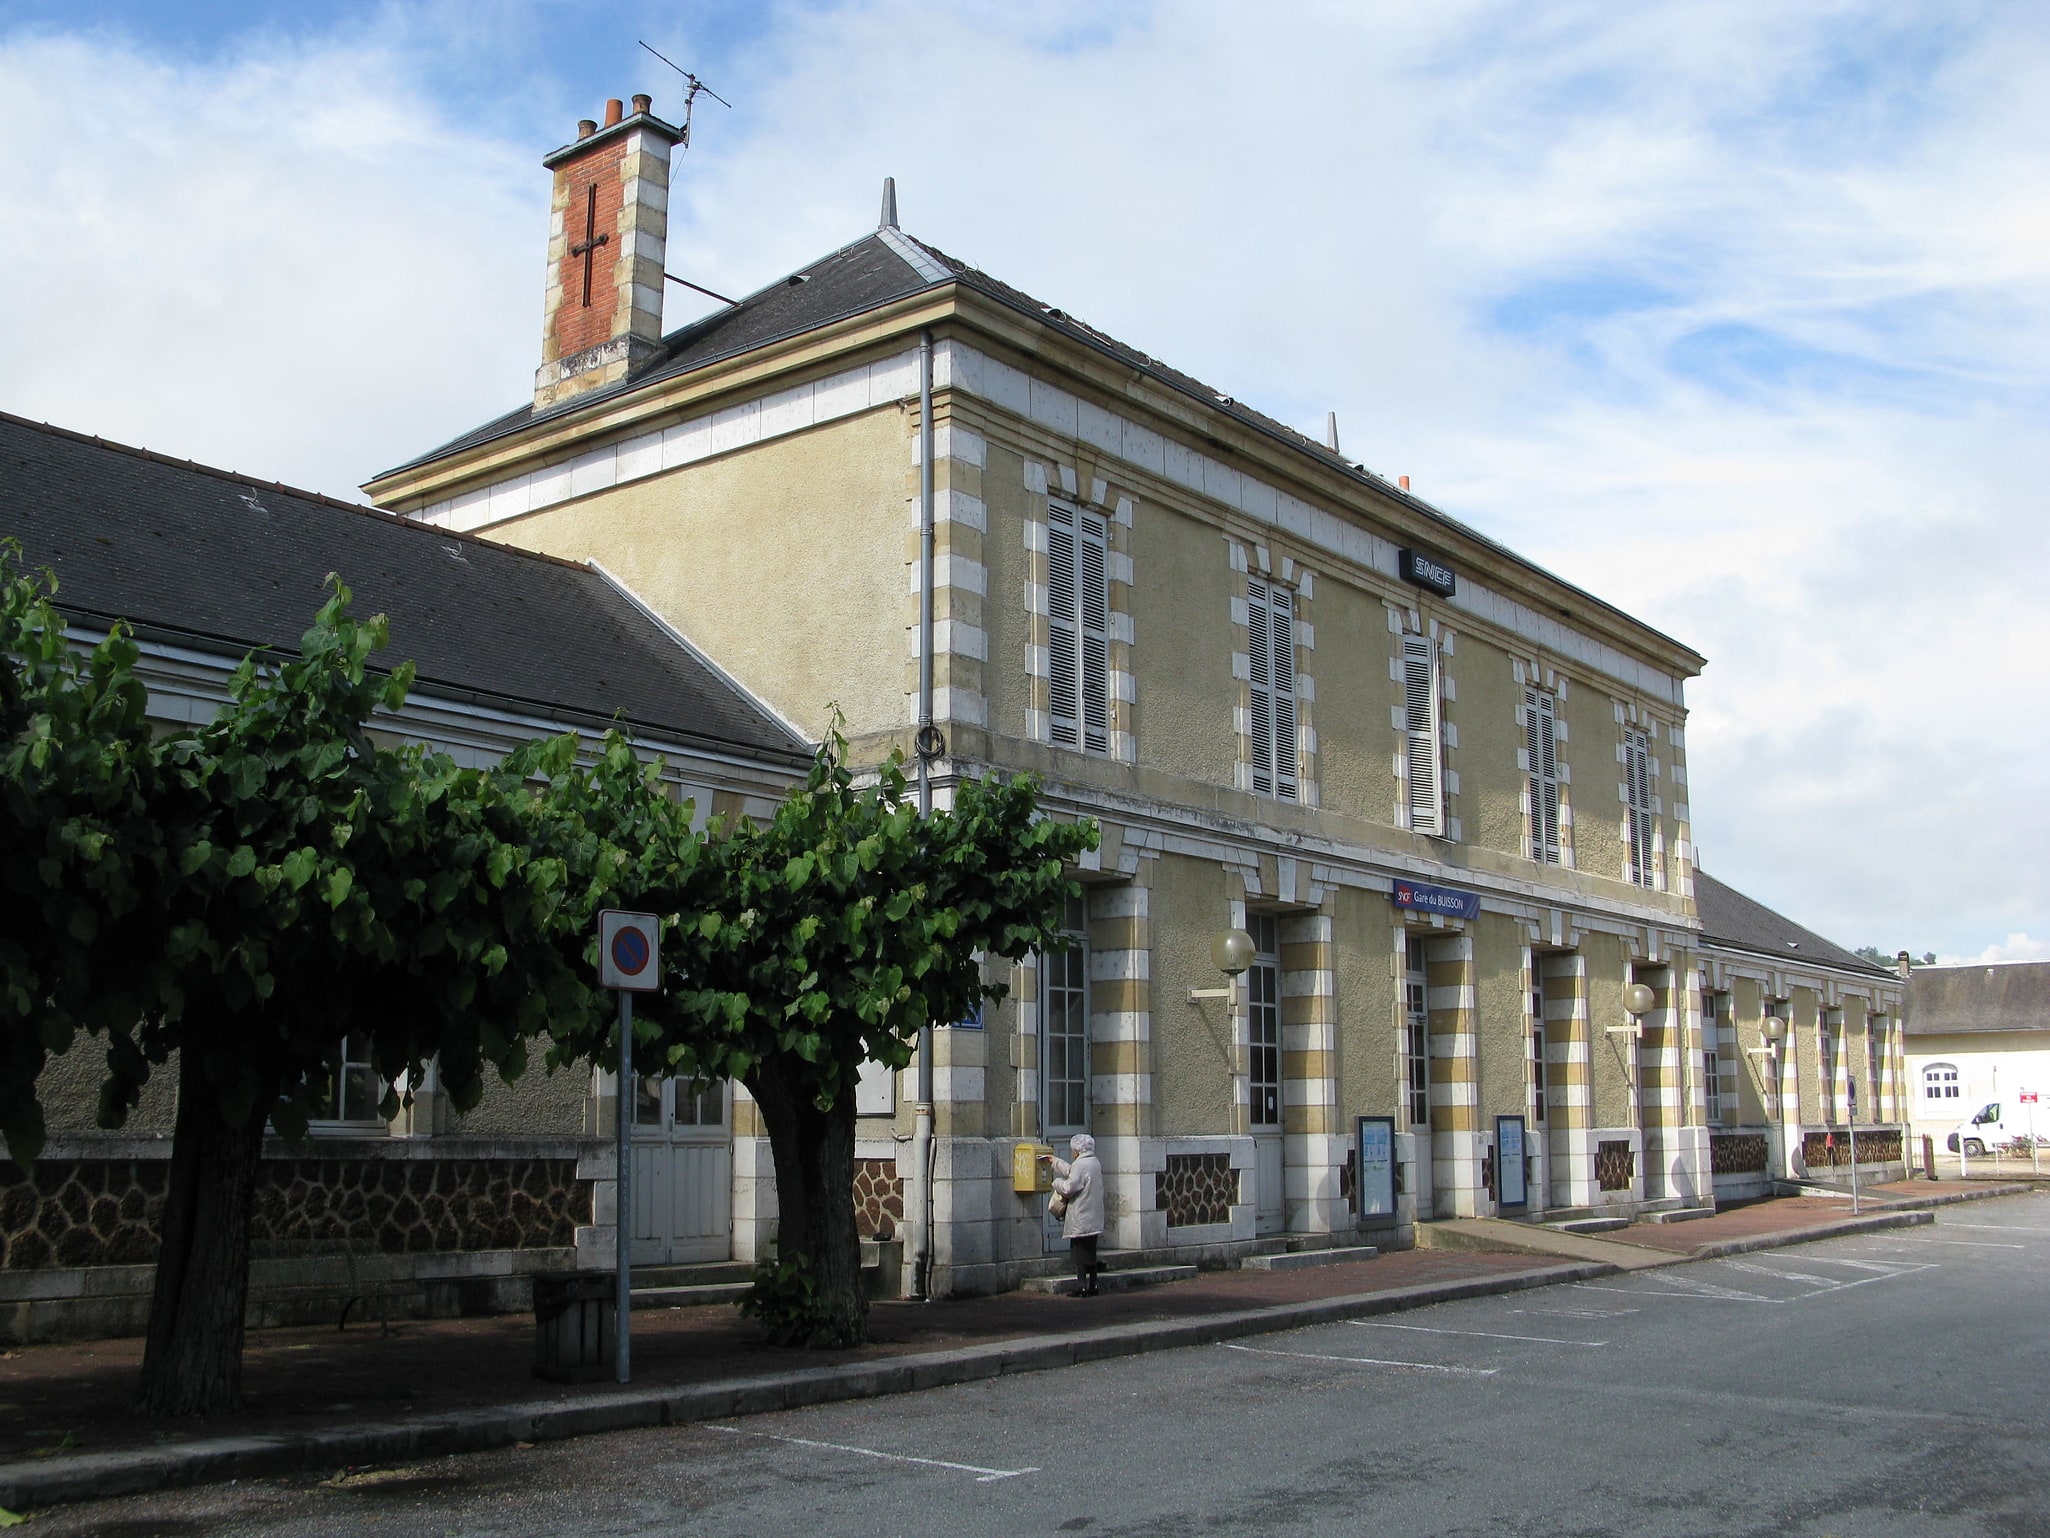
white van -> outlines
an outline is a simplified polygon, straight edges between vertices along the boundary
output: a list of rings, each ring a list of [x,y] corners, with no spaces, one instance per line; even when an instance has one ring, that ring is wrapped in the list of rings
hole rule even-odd
[[[2033,1118],[2029,1115],[2039,1107],[2014,1107],[2018,1113],[2012,1120],[2003,1119],[2004,1103],[1994,1102],[1983,1106],[1963,1127],[1949,1135],[1945,1146],[1952,1152],[1962,1151],[1970,1158],[1982,1158],[1995,1148],[2003,1149],[2020,1141],[2025,1148],[2032,1131]],[[2050,1134],[2050,1122],[2045,1122],[2044,1131]]]

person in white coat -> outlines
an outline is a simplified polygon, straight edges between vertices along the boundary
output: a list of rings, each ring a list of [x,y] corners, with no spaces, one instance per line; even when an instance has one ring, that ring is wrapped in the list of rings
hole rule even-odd
[[[1093,1137],[1077,1133],[1070,1140],[1071,1161],[1049,1156],[1055,1176],[1052,1187],[1066,1208],[1062,1216],[1064,1238],[1068,1239],[1076,1270],[1078,1296],[1094,1296],[1098,1291],[1097,1278],[1101,1268],[1097,1260],[1098,1239],[1103,1230],[1105,1209],[1102,1167],[1096,1155]]]

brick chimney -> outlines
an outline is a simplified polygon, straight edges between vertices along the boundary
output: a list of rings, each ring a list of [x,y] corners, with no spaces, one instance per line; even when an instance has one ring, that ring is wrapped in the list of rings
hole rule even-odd
[[[543,158],[554,177],[541,367],[535,377],[535,407],[539,410],[627,377],[654,352],[661,335],[670,158],[683,131],[651,115],[651,97],[635,95],[629,116],[618,99],[607,101],[603,126],[589,119],[578,123],[578,139]]]

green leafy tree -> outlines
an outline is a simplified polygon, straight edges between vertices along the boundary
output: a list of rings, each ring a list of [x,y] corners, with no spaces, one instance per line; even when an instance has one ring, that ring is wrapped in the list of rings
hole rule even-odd
[[[83,659],[67,638],[65,621],[53,606],[55,579],[21,572],[18,544],[0,541],[0,1131],[15,1158],[26,1164],[41,1150],[46,1130],[34,1087],[50,1055],[69,1050],[81,1029],[99,1030],[137,1020],[158,986],[152,901],[167,847],[151,811],[159,784],[154,734],[146,716],[146,693],[133,672],[138,648],[118,625]]]
[[[364,729],[374,711],[402,705],[412,668],[379,677],[367,662],[389,639],[384,620],[355,621],[340,583],[292,659],[249,658],[232,678],[229,704],[207,727],[156,739],[148,730],[130,644],[117,632],[85,668],[69,658],[47,592],[16,582],[6,589],[7,828],[4,855],[10,915],[44,905],[41,924],[9,929],[0,1056],[9,1067],[0,1108],[13,1157],[32,1159],[43,1135],[34,1086],[49,1052],[70,1049],[81,1026],[105,1039],[108,1069],[98,1110],[102,1125],[119,1126],[155,1072],[177,1072],[177,1117],[139,1405],[152,1414],[210,1414],[238,1403],[251,1222],[266,1123],[296,1139],[327,1098],[334,1047],[355,1031],[387,1086],[417,1082],[431,1058],[455,1107],[475,1105],[489,1071],[511,1081],[528,1067],[528,1043],[557,1023],[604,1015],[592,972],[592,913],[657,862],[670,889],[687,886],[698,848],[687,815],[615,734],[591,769],[576,766],[574,738],[533,745],[494,770],[463,769],[445,755],[375,744]],[[400,1094],[388,1086],[382,1111],[395,1114]]]
[[[668,916],[665,965],[678,982],[636,1015],[636,1056],[682,1077],[740,1080],[757,1104],[772,1144],[779,1214],[777,1267],[758,1284],[759,1313],[785,1342],[832,1347],[860,1341],[867,1330],[853,1202],[856,1078],[864,1061],[905,1066],[922,1025],[961,1019],[1006,990],[984,981],[984,957],[1014,959],[1055,943],[1064,901],[1078,889],[1064,867],[1098,840],[1094,823],[1061,823],[1038,814],[1036,781],[964,780],[950,808],[919,818],[896,760],[858,789],[837,731],[819,750],[807,778],[764,823],[743,823],[710,840],[703,859],[717,871],[674,892],[650,885],[643,900]],[[604,1043],[563,1032],[557,1051],[600,1058]]]

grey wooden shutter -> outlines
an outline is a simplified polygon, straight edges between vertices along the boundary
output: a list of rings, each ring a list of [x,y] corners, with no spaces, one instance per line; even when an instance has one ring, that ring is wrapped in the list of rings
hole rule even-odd
[[[1049,507],[1048,562],[1050,738],[1054,744],[1072,747],[1079,746],[1079,652],[1076,570],[1076,542],[1073,511],[1056,502]]]
[[[1083,512],[1076,517],[1077,584],[1081,649],[1080,710],[1084,750],[1107,754],[1110,719],[1108,657],[1107,525],[1102,518]]]
[[[1249,577],[1247,614],[1249,634],[1248,648],[1250,692],[1249,749],[1253,790],[1264,795],[1273,793],[1273,682],[1271,674],[1271,646],[1266,583]]]
[[[1406,725],[1405,740],[1409,823],[1411,830],[1442,837],[1443,819],[1440,777],[1439,709],[1435,644],[1431,637],[1410,635],[1403,638]]]
[[[1561,863],[1559,832],[1560,800],[1556,745],[1556,697],[1541,690],[1526,690],[1525,703],[1531,835],[1534,859],[1542,863]]]
[[[1654,823],[1649,771],[1650,759],[1648,736],[1641,730],[1625,730],[1625,780],[1631,880],[1646,887],[1654,885],[1653,860]]]
[[[1270,588],[1274,728],[1273,733],[1275,795],[1290,800],[1297,799],[1299,764],[1296,712],[1296,687],[1293,630],[1293,593],[1288,589]]]

